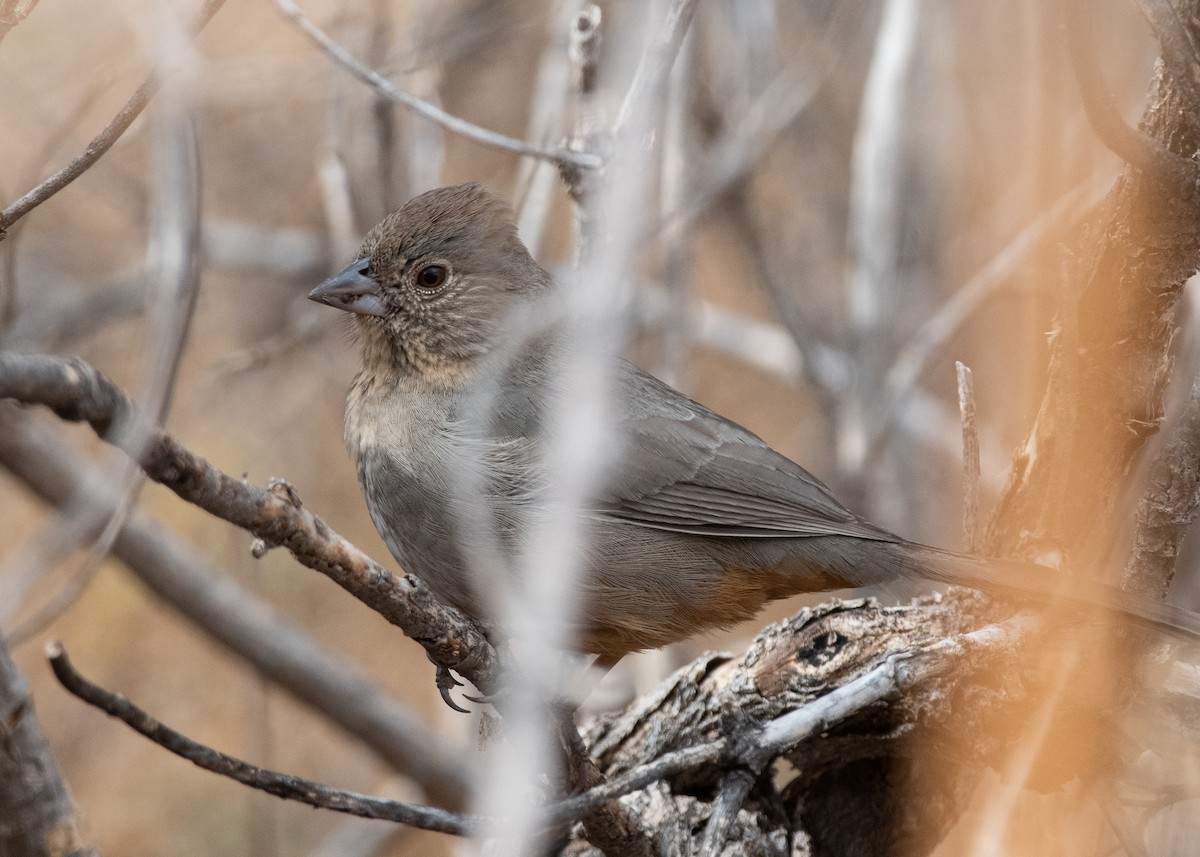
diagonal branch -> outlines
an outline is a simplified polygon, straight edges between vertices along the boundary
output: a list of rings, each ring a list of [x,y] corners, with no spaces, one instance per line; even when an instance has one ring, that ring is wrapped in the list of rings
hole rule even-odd
[[[372,69],[359,62],[341,45],[310,20],[292,0],[274,0],[277,6],[283,14],[297,25],[306,36],[340,66],[387,98],[440,125],[453,133],[483,145],[525,156],[552,162],[558,165],[583,170],[597,169],[601,164],[600,158],[592,154],[572,151],[562,148],[548,150],[476,125],[450,113],[401,89]]]
[[[355,665],[332,653],[209,562],[196,548],[135,511],[114,539],[113,553],[154,595],[269,680],[373,750],[386,763],[415,782],[435,804],[452,809],[461,807],[470,788],[465,766],[405,707],[378,690]],[[68,448],[59,437],[10,408],[0,406],[0,464],[45,502],[61,508],[76,497],[85,497],[107,517],[118,503],[118,490],[81,456]]]
[[[284,546],[303,564],[327,576],[423,646],[436,664],[455,670],[489,694],[497,689],[499,666],[496,654],[477,624],[458,611],[439,602],[422,582],[407,574],[393,575],[303,507],[292,486],[274,479],[265,490],[231,478],[160,430],[147,426],[130,399],[119,388],[81,359],[30,355],[0,354],[0,397],[47,406],[64,420],[87,422],[97,434],[136,456],[147,475],[189,502],[252,533],[269,547]]]
[[[129,127],[157,92],[161,83],[157,73],[152,72],[111,121],[87,146],[76,158],[0,212],[0,241],[4,238],[6,232],[15,222],[78,178],[106,153]],[[225,0],[206,0],[192,26],[193,36],[198,34],[222,6]]]

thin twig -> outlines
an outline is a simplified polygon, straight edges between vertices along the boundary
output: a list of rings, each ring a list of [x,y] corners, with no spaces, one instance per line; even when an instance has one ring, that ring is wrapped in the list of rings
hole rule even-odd
[[[809,324],[797,302],[791,299],[789,293],[790,283],[785,282],[772,261],[773,255],[753,215],[747,193],[740,188],[734,195],[730,213],[735,225],[739,227],[762,286],[774,308],[776,317],[790,335],[792,341],[801,357],[801,367],[805,381],[810,385],[820,402],[824,413],[829,416],[835,412],[837,398],[844,390],[851,372],[845,355],[823,342]]]
[[[962,426],[964,484],[963,507],[963,545],[966,553],[977,554],[980,537],[978,514],[980,473],[980,450],[975,397],[971,369],[961,362],[956,360],[956,374],[960,415]]]
[[[396,116],[391,99],[376,90],[371,106],[371,118],[374,148],[372,170],[379,192],[379,196],[383,211],[390,211],[411,194],[404,194],[400,200],[393,197],[396,192],[397,130]],[[388,62],[389,40],[394,31],[393,8],[396,4],[391,0],[372,0],[370,11],[371,19],[368,23],[367,46],[367,62],[374,68],[386,67]]]
[[[317,174],[323,211],[329,234],[329,246],[335,259],[353,259],[359,246],[362,233],[354,223],[354,209],[346,165],[343,158],[329,132],[333,123],[326,122],[327,134],[317,169]],[[335,99],[331,99],[331,110],[335,109],[338,103]]]
[[[281,798],[362,817],[396,822],[423,829],[462,836],[471,834],[480,829],[481,820],[477,817],[331,788],[316,782],[267,770],[199,743],[164,725],[125,698],[90,682],[74,669],[60,641],[47,644],[46,654],[55,675],[64,688],[83,701],[108,713],[160,746],[204,769]]]
[[[690,173],[692,180],[685,197],[675,209],[669,211],[659,227],[664,240],[671,241],[673,236],[707,211],[711,205],[729,190],[746,179],[779,138],[802,116],[827,81],[833,79],[843,58],[851,51],[847,48],[836,51],[829,48],[830,44],[844,46],[852,44],[861,21],[869,18],[861,4],[839,4],[821,41],[810,48],[817,60],[813,69],[786,68],[759,90],[759,94],[734,115],[725,116],[721,135],[710,147],[699,164]],[[733,114],[734,104],[726,108]],[[810,53],[806,48],[798,53]]]
[[[691,43],[686,43],[668,79],[668,85],[659,135],[661,140],[661,164],[658,179],[660,189],[658,206],[660,219],[678,206],[692,180],[694,143],[689,132],[690,82],[694,72],[695,52]],[[687,389],[686,373],[692,337],[687,311],[691,295],[692,236],[689,231],[683,231],[662,244],[663,260],[662,280],[671,306],[669,312],[674,322],[662,328],[659,336],[657,360],[653,373],[675,388]]]
[[[576,44],[578,12],[573,2],[561,2],[549,37],[544,44],[530,100],[527,139],[542,142],[554,137],[561,138],[571,106],[571,78],[576,69],[575,54],[580,50]],[[558,171],[548,162],[527,159],[519,161],[512,197],[518,216],[518,232],[535,257],[539,255],[552,204],[552,191]],[[569,148],[580,149],[572,142]]]
[[[579,169],[591,170],[601,166],[601,159],[592,154],[573,152],[564,148],[546,150],[478,126],[452,114],[401,89],[378,73],[359,62],[342,46],[311,21],[292,0],[275,0],[276,5],[285,16],[291,20],[323,51],[334,61],[353,75],[385,96],[454,133],[480,144],[521,155],[545,160]]]
[[[105,128],[100,132],[76,158],[0,212],[0,241],[12,224],[70,184],[88,169],[116,142],[143,110],[162,84],[156,71],[151,73]],[[225,0],[206,0],[191,27],[192,38],[198,34],[221,7]]]
[[[594,3],[586,3],[576,14],[569,32],[568,55],[572,71],[572,84],[574,92],[586,96],[592,95],[596,89],[601,40],[601,32],[600,27],[602,19],[601,7]]]
[[[704,857],[718,857],[723,851],[730,832],[738,815],[757,779],[757,775],[751,771],[744,768],[737,768],[728,772],[723,779],[716,799],[713,803],[710,817],[705,829],[700,854]]]
[[[95,105],[98,96],[112,85],[111,75],[96,75],[78,97],[75,103],[51,129],[39,150],[16,184],[22,186],[34,183],[52,161],[53,156],[64,139],[68,139]],[[0,262],[0,339],[8,344],[8,335],[17,317],[19,285],[16,275],[16,257],[18,252],[20,228],[18,224],[8,231],[6,244],[2,250],[3,258]]]
[[[569,108],[573,127],[570,145],[575,151],[592,151],[596,146],[602,124],[597,99],[597,76],[596,67],[601,41],[602,11],[598,5],[589,2],[574,19],[571,30],[569,55],[573,66]],[[600,230],[596,210],[596,184],[603,179],[595,173],[589,175],[573,170],[559,170],[573,200],[573,268],[579,271],[592,257]]]

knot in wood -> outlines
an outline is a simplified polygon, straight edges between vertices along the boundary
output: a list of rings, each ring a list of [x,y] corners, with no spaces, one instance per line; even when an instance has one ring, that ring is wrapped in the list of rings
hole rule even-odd
[[[294,508],[300,509],[302,504],[297,491],[290,483],[285,480],[272,477],[267,481],[266,490],[273,495]]]

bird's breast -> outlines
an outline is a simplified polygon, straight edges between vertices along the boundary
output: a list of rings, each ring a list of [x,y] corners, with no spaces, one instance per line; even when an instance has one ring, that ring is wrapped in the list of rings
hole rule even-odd
[[[444,401],[399,387],[356,382],[348,399],[345,430],[347,444],[355,457],[359,480],[373,522],[388,548],[404,570],[418,576],[442,598],[469,612],[475,612],[460,545],[461,533],[453,511],[455,448],[445,429],[449,411]]]

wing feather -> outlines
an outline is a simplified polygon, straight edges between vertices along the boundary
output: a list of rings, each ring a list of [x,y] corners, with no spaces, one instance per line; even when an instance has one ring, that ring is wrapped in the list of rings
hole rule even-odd
[[[623,361],[619,368],[623,452],[598,505],[605,515],[636,525],[707,536],[791,538],[838,534],[890,541],[896,537],[869,524],[844,507],[818,478],[772,449],[757,436]]]

